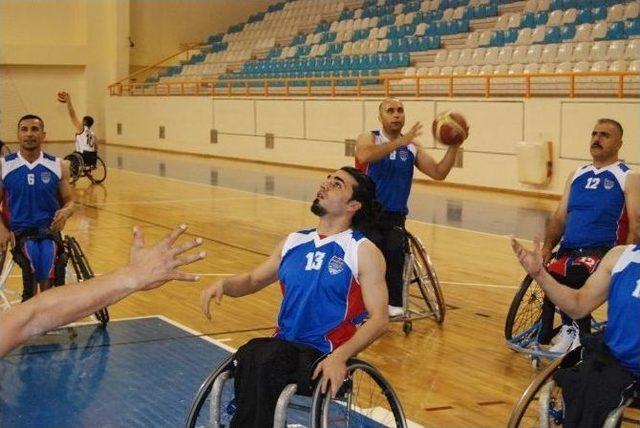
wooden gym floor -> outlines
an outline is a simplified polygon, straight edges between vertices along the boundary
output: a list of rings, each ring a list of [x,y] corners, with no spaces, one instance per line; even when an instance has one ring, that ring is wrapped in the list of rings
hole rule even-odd
[[[213,308],[214,318],[210,323],[199,311],[199,292],[204,285],[226,275],[242,272],[263,261],[277,242],[291,231],[315,226],[316,220],[307,208],[326,172],[220,160],[107,146],[105,155],[110,170],[103,186],[91,186],[84,178],[74,187],[78,209],[64,232],[78,238],[96,274],[107,272],[126,263],[133,225],[142,225],[147,242],[152,242],[180,223],[188,223],[190,235],[203,236],[208,257],[190,269],[203,275],[200,283],[171,283],[158,290],[135,295],[110,308],[112,318],[161,314],[236,348],[252,337],[270,335],[279,306],[280,290],[274,285],[255,295],[240,299],[225,298],[221,306]],[[437,268],[449,309],[442,327],[429,318],[414,322],[411,334],[404,335],[401,323],[392,323],[386,334],[360,356],[378,367],[397,390],[409,419],[427,426],[505,426],[512,405],[536,373],[528,358],[508,350],[503,339],[504,318],[523,274],[509,247],[508,236],[514,234],[526,240],[543,234],[545,221],[556,201],[422,184],[416,184],[413,190],[410,219],[407,227],[423,240]],[[53,144],[46,149],[62,155],[70,146]],[[11,288],[18,289],[19,278],[13,278]]]

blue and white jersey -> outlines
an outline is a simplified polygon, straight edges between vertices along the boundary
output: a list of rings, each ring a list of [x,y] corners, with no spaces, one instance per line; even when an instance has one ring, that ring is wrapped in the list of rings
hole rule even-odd
[[[596,169],[593,165],[588,165],[581,168],[575,173],[571,184],[568,205],[568,212],[564,234],[561,243],[562,249],[575,249],[584,248],[607,247],[625,243],[628,232],[628,221],[626,213],[624,192],[626,178],[630,171],[626,165],[620,161],[600,169]]]
[[[56,211],[60,208],[59,191],[59,183],[62,176],[61,162],[59,158],[42,152],[39,158],[33,163],[28,162],[17,152],[0,159],[1,183],[3,194],[3,217],[10,230],[16,232],[29,228],[45,228],[49,227]]]
[[[409,212],[407,204],[411,188],[417,151],[416,145],[412,143],[399,148],[391,152],[383,158],[375,162],[367,164],[361,164],[356,161],[356,167],[361,171],[371,177],[376,186],[376,199],[382,204],[384,211],[397,212],[405,215]],[[372,131],[376,145],[387,144],[390,140],[379,130]]]
[[[304,344],[315,348],[324,353],[332,351],[353,336],[358,325],[362,323],[366,314],[358,277],[358,248],[366,239],[361,232],[349,229],[341,233],[321,238],[315,229],[292,233],[287,237],[282,252],[278,275],[283,295],[275,336],[287,341]]]
[[[608,298],[608,320],[605,332],[605,343],[616,358],[623,366],[636,374],[640,376],[640,245],[629,245],[621,255],[613,269],[611,279]]]

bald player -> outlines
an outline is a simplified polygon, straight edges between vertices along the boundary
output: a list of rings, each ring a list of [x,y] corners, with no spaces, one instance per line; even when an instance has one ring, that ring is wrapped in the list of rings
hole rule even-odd
[[[419,122],[415,123],[405,135],[402,131],[405,124],[405,110],[402,102],[394,98],[386,98],[379,106],[379,118],[382,128],[361,134],[356,141],[356,166],[372,178],[376,185],[376,197],[383,207],[381,218],[381,235],[378,243],[384,255],[387,265],[386,279],[389,292],[389,316],[403,316],[402,297],[405,239],[405,220],[408,213],[407,204],[413,179],[414,165],[423,173],[435,180],[444,180],[452,168],[460,145],[450,145],[443,157],[438,163],[414,140],[422,135],[423,125]]]

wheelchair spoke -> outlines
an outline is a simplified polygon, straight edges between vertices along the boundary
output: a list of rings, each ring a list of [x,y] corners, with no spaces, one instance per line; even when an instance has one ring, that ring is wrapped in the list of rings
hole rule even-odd
[[[332,400],[326,396],[323,405],[321,426],[330,427],[401,427],[405,426],[404,416],[401,409],[397,404],[397,397],[388,384],[383,380],[375,369],[366,364],[355,364],[350,370],[348,377],[336,398]]]

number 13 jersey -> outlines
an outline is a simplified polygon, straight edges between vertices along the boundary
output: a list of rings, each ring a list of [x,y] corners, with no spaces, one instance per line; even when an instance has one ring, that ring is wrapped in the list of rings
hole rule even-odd
[[[326,237],[320,237],[315,229],[289,234],[283,247],[279,269],[279,277],[283,298],[278,319],[278,326],[275,336],[287,341],[305,344],[326,353],[332,351],[350,338],[354,333],[366,314],[360,286],[358,282],[358,248],[366,239],[361,232],[349,229],[343,232]]]

